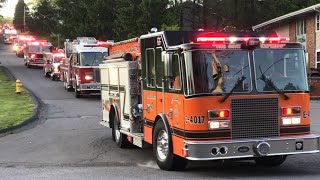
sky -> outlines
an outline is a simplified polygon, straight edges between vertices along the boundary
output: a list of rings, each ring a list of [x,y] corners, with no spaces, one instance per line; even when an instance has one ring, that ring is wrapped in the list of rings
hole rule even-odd
[[[6,4],[4,6],[0,11],[0,15],[8,17],[14,17],[15,7],[18,1],[19,0],[7,0]],[[33,1],[35,0],[25,0],[25,3],[28,3]]]

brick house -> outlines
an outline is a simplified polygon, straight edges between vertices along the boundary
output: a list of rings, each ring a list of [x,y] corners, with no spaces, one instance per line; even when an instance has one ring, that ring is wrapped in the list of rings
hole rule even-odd
[[[307,65],[309,70],[313,68],[320,68],[320,4],[315,5],[293,12],[284,15],[259,24],[252,27],[253,30],[272,30],[276,31],[279,36],[283,37],[289,37],[291,42],[298,42],[302,43],[305,47],[306,53]],[[316,96],[320,97],[320,84],[319,71],[314,72],[312,69],[309,73],[310,78],[309,80],[310,86],[311,96]],[[311,76],[315,73],[318,78],[314,78]]]
[[[301,42],[305,46],[307,54],[307,63],[309,68],[320,68],[320,4],[315,4],[317,5],[312,6],[275,18],[252,27],[253,30],[260,30],[267,29],[276,31],[280,36],[285,37],[289,37],[291,42]]]

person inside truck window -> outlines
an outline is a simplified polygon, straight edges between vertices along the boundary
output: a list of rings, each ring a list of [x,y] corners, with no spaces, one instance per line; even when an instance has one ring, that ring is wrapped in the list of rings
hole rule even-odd
[[[173,55],[173,59],[172,63],[173,67],[173,81],[171,87],[175,90],[180,90],[181,88],[181,78],[180,73],[179,60],[179,56],[177,55]]]

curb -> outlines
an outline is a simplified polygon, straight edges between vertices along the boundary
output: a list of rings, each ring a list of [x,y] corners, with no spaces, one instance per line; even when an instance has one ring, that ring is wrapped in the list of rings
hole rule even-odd
[[[20,124],[3,129],[0,129],[0,136],[12,133],[13,131],[21,128],[33,122],[38,119],[38,116],[40,111],[41,105],[40,100],[32,91],[27,88],[23,86],[23,89],[29,93],[33,102],[35,106],[33,109],[33,111],[32,116],[26,119],[22,122]],[[3,66],[1,66],[8,75],[9,77],[9,79],[16,80],[15,76],[13,75],[7,67]]]

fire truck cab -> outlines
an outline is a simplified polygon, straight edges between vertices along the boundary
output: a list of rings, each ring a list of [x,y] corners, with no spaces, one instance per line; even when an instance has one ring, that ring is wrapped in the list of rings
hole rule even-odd
[[[13,47],[13,51],[15,52],[17,57],[23,57],[24,55],[24,49],[27,45],[27,42],[35,41],[35,38],[31,36],[19,35],[17,39],[15,39]]]
[[[62,61],[65,56],[64,52],[62,51],[54,51],[56,52],[48,53],[44,53],[44,63],[43,68],[44,76],[46,77],[50,77],[53,81],[58,80],[60,80],[60,65]]]
[[[104,47],[99,46],[98,41],[93,37],[79,37],[72,42],[65,42],[65,57],[61,66],[61,79],[63,80],[65,89],[68,90],[74,90],[75,96],[77,99],[85,95],[93,94],[100,95],[100,77],[99,64],[102,63],[104,56],[108,55],[108,49]]]
[[[251,158],[258,164],[273,166],[282,164],[288,155],[292,155],[319,152],[319,136],[310,133],[310,118],[309,91],[306,72],[304,47],[299,43],[290,43],[273,32],[247,32],[166,31],[148,34],[139,37],[139,50],[141,54],[141,61],[133,55],[130,49],[137,49],[133,46],[129,46],[122,56],[111,56],[101,65],[102,107],[103,116],[100,124],[112,128],[112,137],[119,147],[126,147],[129,143],[141,147],[147,144],[152,144],[155,158],[159,167],[165,170],[172,170],[183,169],[189,160],[195,161]]]
[[[5,29],[3,35],[4,39],[4,43],[7,44],[12,44],[16,38],[17,38],[18,34],[16,29]]]
[[[25,48],[24,49],[24,58],[25,66],[27,66],[29,68],[33,66],[43,67],[44,61],[43,59],[44,53],[52,52],[53,48],[52,44],[49,42],[45,40],[43,41],[35,41],[27,42],[27,44]]]

